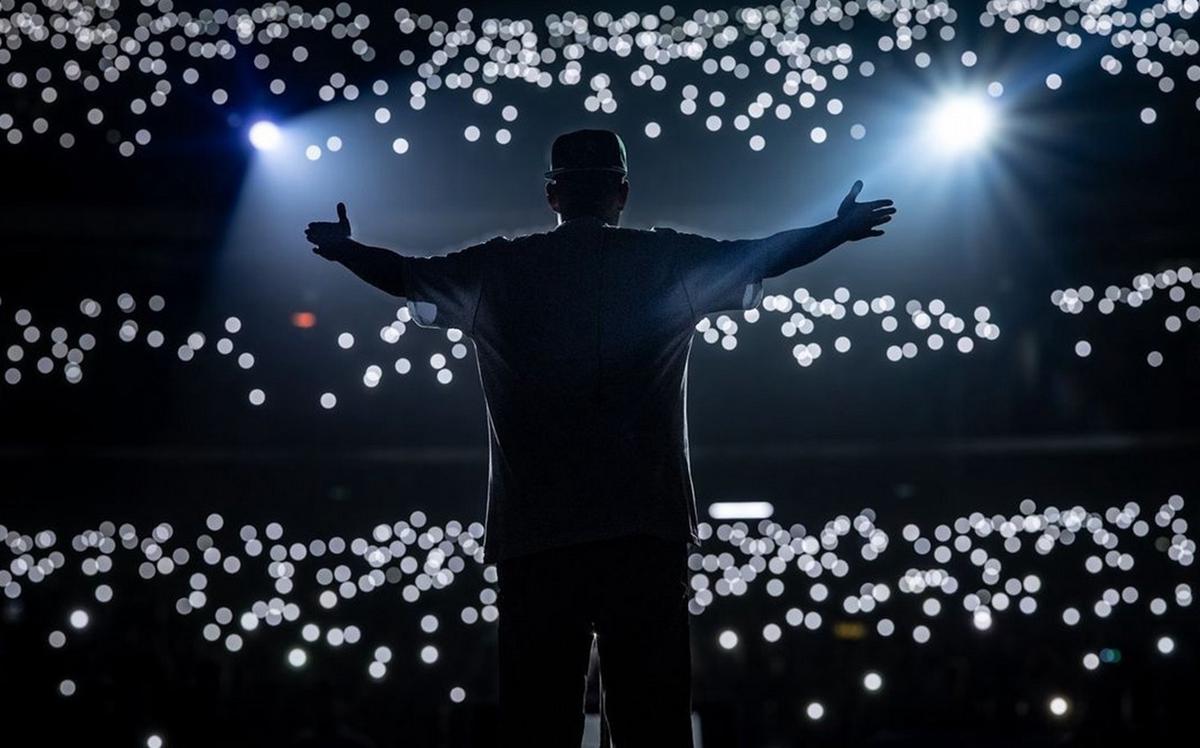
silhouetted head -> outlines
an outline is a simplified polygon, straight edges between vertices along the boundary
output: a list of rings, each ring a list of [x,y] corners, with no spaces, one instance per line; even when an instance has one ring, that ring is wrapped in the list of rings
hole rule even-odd
[[[624,144],[615,132],[604,130],[579,130],[564,134],[555,139],[551,151],[551,169],[544,174],[548,180],[546,192],[549,205],[559,216],[561,222],[585,216],[599,217],[611,225],[617,225],[628,198],[627,164]]]

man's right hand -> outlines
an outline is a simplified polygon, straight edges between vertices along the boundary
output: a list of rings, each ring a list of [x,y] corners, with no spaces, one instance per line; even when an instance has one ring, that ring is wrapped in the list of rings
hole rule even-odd
[[[351,243],[351,229],[344,203],[338,202],[337,207],[338,222],[315,222],[308,224],[305,234],[308,241],[315,245],[313,251],[326,259],[337,260],[339,256]]]
[[[877,227],[890,221],[896,210],[893,206],[893,201],[889,199],[870,201],[861,203],[856,200],[863,186],[862,180],[857,180],[839,207],[837,217],[842,235],[847,242],[870,237],[882,236],[884,232]]]

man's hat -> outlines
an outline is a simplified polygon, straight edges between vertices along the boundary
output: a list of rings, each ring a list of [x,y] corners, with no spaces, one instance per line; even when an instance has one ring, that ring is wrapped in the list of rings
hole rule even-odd
[[[607,130],[584,129],[566,133],[557,137],[553,142],[550,159],[551,169],[544,174],[547,179],[554,179],[564,174],[599,171],[616,173],[623,176],[628,174],[625,147],[621,139],[615,132]]]

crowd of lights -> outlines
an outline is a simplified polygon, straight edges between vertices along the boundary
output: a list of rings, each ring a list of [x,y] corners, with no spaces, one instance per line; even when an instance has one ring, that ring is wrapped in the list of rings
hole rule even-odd
[[[4,373],[4,381],[9,385],[18,385],[24,378],[21,367],[26,361],[40,375],[49,375],[60,367],[67,383],[77,384],[83,380],[85,358],[100,342],[99,322],[104,306],[100,301],[89,297],[81,300],[78,308],[82,319],[75,324],[88,330],[72,332],[62,325],[55,325],[44,339],[43,331],[28,308],[20,308],[14,311],[11,319],[16,323],[18,340],[13,342],[0,341],[8,365]],[[166,305],[165,297],[155,294],[148,297],[144,305],[146,314],[140,323],[135,317],[140,304],[130,293],[120,293],[116,299],[116,308],[122,316],[114,335],[122,344],[133,344],[140,338],[150,349],[160,349],[167,345],[167,336],[155,323],[154,316],[162,312]],[[221,356],[233,358],[239,368],[249,371],[256,365],[256,356],[235,342],[243,326],[240,318],[231,315],[224,321],[219,338],[213,347]],[[182,341],[174,351],[181,362],[191,362],[208,343],[208,336],[199,330],[181,335]],[[257,405],[265,401],[265,393],[256,387],[249,394],[250,401]],[[45,349],[39,357],[36,349],[40,343]]]
[[[741,312],[745,323],[756,324],[766,314],[778,314],[787,317],[778,328],[784,338],[809,337],[820,322],[843,320],[849,316],[864,318],[873,315],[878,316],[880,329],[886,334],[901,333],[901,320],[907,318],[913,329],[907,333],[917,340],[924,337],[923,344],[931,351],[941,351],[949,340],[958,352],[965,354],[975,351],[975,340],[994,341],[999,337],[1000,327],[991,320],[991,310],[985,306],[977,306],[973,312],[973,336],[967,332],[968,321],[950,312],[943,300],[935,298],[925,302],[915,298],[905,302],[903,314],[896,312],[897,301],[890,293],[871,298],[854,299],[848,288],[838,287],[830,298],[815,297],[805,288],[799,287],[790,294],[771,294],[764,297],[759,307]],[[696,328],[706,343],[720,346],[726,350],[735,350],[739,324],[727,314],[701,320]],[[811,366],[823,353],[823,347],[817,342],[799,342],[792,347],[792,355],[801,367]],[[889,362],[915,358],[922,348],[915,339],[887,345],[885,356]],[[842,335],[834,339],[833,350],[840,354],[849,352],[853,343],[848,336]]]
[[[838,287],[830,298],[817,297],[801,286],[789,294],[766,294],[759,306],[740,313],[745,324],[757,324],[771,313],[785,317],[777,329],[785,339],[801,338],[790,350],[799,367],[810,367],[826,349],[810,338],[819,323],[876,316],[883,334],[904,335],[901,319],[911,325],[910,339],[887,345],[883,357],[893,363],[917,357],[922,346],[938,352],[949,344],[962,355],[975,351],[976,341],[995,341],[1001,332],[986,305],[974,308],[972,331],[966,329],[969,321],[950,312],[942,299],[907,301],[902,314],[896,311],[897,301],[890,295],[854,299],[846,287]],[[16,386],[26,379],[21,367],[30,367],[44,377],[60,367],[67,382],[75,385],[83,380],[85,356],[100,342],[103,303],[90,297],[79,303],[81,333],[56,324],[45,337],[30,308],[17,308],[12,314],[17,340],[8,342],[0,332],[0,344],[6,359],[3,382]],[[115,337],[124,345],[142,344],[152,349],[171,348],[155,316],[165,308],[165,298],[157,294],[148,297],[143,307],[130,293],[120,293],[115,302],[120,316]],[[448,350],[438,350],[428,356],[427,365],[437,383],[448,386],[456,377],[450,363],[467,359],[471,352],[466,337],[460,329],[450,328],[426,337],[448,344]],[[244,323],[238,316],[228,316],[214,335],[216,354],[232,359],[241,370],[252,371],[259,362],[255,355],[238,341]],[[695,328],[703,342],[731,352],[738,346],[739,322],[726,313],[700,319]],[[394,319],[378,328],[378,336],[385,350],[398,344],[414,322],[408,305],[397,308]],[[174,354],[182,364],[195,360],[208,345],[210,334],[200,330],[181,333]],[[333,340],[338,350],[349,351],[374,335],[340,331]],[[361,386],[374,389],[384,380],[385,366],[374,362],[366,366],[361,376]],[[412,358],[397,355],[388,367],[401,377],[415,370]],[[291,325],[307,331],[316,325],[316,317],[310,311],[292,314]],[[338,393],[324,390],[315,398],[321,409],[330,410],[338,406]],[[853,345],[849,335],[837,335],[831,347],[838,354],[847,354]],[[253,407],[266,404],[267,391],[255,386],[245,395]],[[0,314],[5,304],[0,298]]]
[[[1172,656],[1180,643],[1153,620],[1193,603],[1192,585],[1156,573],[1152,590],[1110,580],[1129,573],[1146,553],[1164,556],[1179,569],[1193,565],[1196,542],[1188,537],[1183,498],[1174,494],[1157,507],[1131,502],[1093,512],[1081,506],[1058,508],[1023,500],[1013,515],[972,512],[929,528],[907,523],[896,534],[879,526],[874,509],[838,516],[813,529],[764,520],[700,525],[701,542],[689,556],[690,612],[699,617],[720,600],[736,600],[757,587],[777,602],[778,618],[721,630],[710,644],[716,651],[733,651],[757,637],[765,648],[778,645],[787,633],[818,632],[844,621],[871,622],[876,636],[929,646],[938,623],[947,619],[972,627],[980,637],[1016,612],[1027,617],[1045,609],[1065,627],[1096,626],[1120,607],[1149,611],[1147,658]],[[196,620],[201,639],[234,655],[261,636],[263,628],[282,631],[259,645],[280,647],[280,660],[295,670],[307,667],[317,649],[354,651],[370,680],[383,681],[391,671],[438,667],[441,637],[457,637],[498,620],[495,566],[483,563],[484,526],[451,520],[439,526],[418,509],[405,519],[377,525],[361,536],[288,540],[280,522],[234,528],[218,513],[209,514],[199,535],[187,536],[166,521],[145,529],[107,521],[64,539],[52,528],[27,533],[0,525],[0,536],[11,560],[0,571],[0,590],[8,600],[31,596],[52,578],[75,570],[88,579],[92,595],[62,601],[61,624],[45,633],[49,649],[70,651],[74,635],[90,627],[123,594],[144,598],[146,592],[116,589],[117,564],[136,565],[137,576],[173,598],[176,614]],[[418,623],[421,633],[409,651],[398,651],[355,610],[357,597],[388,595]],[[1087,554],[1070,583],[1051,595],[1032,565],[1075,543]],[[852,575],[869,580],[870,572],[851,568],[903,552],[909,555],[896,567],[911,564],[901,575],[872,581],[842,582]],[[440,592],[457,583],[468,586],[469,603],[441,616],[433,611]],[[1120,657],[1108,650],[1080,652],[1080,667],[1091,672]],[[61,698],[78,698],[85,685],[66,673],[57,687]],[[866,693],[880,692],[886,679],[877,669],[858,676]],[[1062,717],[1071,707],[1066,696],[1054,695],[1046,705],[1051,716]],[[816,700],[805,708],[809,719],[821,720],[828,707]],[[450,702],[464,702],[468,692],[458,683],[446,690]],[[223,604],[222,596],[244,600],[257,594],[250,602]],[[254,591],[264,580],[271,586],[267,594]],[[1108,577],[1089,589],[1084,579]]]
[[[1185,27],[1200,7],[1198,0],[1165,0],[1134,11],[1123,2],[994,0],[959,17],[958,2],[897,0],[796,0],[768,6],[680,12],[668,4],[655,13],[551,14],[540,20],[483,18],[463,7],[451,22],[399,8],[386,21],[347,2],[307,11],[298,3],[265,3],[251,9],[175,11],[168,2],[154,10],[123,8],[119,0],[96,4],[0,2],[0,67],[7,88],[23,100],[15,112],[0,112],[0,128],[8,145],[55,135],[62,148],[74,147],[78,131],[97,131],[125,157],[152,142],[146,115],[179,96],[184,87],[202,89],[214,107],[237,108],[227,88],[243,71],[227,62],[251,54],[263,90],[280,97],[291,87],[307,85],[317,101],[372,101],[362,108],[380,126],[404,130],[396,115],[404,107],[418,113],[436,90],[460,90],[485,112],[499,109],[499,118],[483,115],[461,131],[467,142],[481,141],[486,130],[500,146],[511,142],[518,109],[499,100],[506,80],[542,89],[580,86],[585,111],[611,115],[620,105],[615,80],[608,72],[585,72],[585,57],[605,55],[644,61],[629,74],[629,86],[659,95],[676,87],[678,112],[713,132],[733,130],[744,135],[753,151],[766,147],[764,134],[750,132],[761,118],[791,119],[796,105],[811,118],[803,127],[812,143],[824,143],[843,117],[844,101],[833,94],[843,81],[876,73],[870,54],[903,56],[918,68],[929,68],[934,58],[922,47],[956,40],[956,25],[972,18],[982,29],[1050,36],[1063,50],[1093,53],[1085,37],[1102,38],[1113,51],[1098,58],[1098,67],[1113,76],[1122,73],[1131,57],[1133,70],[1155,81],[1159,93],[1170,94],[1177,87],[1172,58],[1196,57],[1200,46]],[[931,127],[957,145],[978,139],[986,130],[985,108],[956,99],[935,115]],[[666,74],[676,60],[696,64],[710,79],[768,79],[772,83],[737,103],[716,85],[705,91],[691,82],[673,87]],[[357,78],[335,67],[317,85],[305,68],[337,62],[337,54],[311,53],[310,45],[348,46],[354,69],[375,65],[380,73]],[[256,148],[275,149],[283,138],[276,126],[260,121],[248,133]],[[297,144],[310,161],[343,148],[342,137],[332,134],[321,143]],[[75,94],[89,103],[79,122],[69,121],[62,101]],[[859,25],[880,29],[872,49],[848,33]],[[641,128],[647,138],[658,138],[673,125],[652,119]],[[412,135],[400,132],[391,140],[395,154],[407,153]],[[417,73],[405,81],[388,83],[396,63]],[[960,53],[960,64],[971,69],[980,61],[974,49]],[[1158,120],[1156,108],[1144,105],[1137,116],[1148,125]],[[1061,72],[1044,72],[1047,89],[1063,87]],[[867,134],[862,121],[844,126],[854,140]],[[1200,82],[1200,65],[1192,64],[1178,73]],[[993,97],[1003,95],[1003,83],[993,80],[986,88]],[[846,39],[821,45],[808,31],[821,36]]]
[[[1122,305],[1131,309],[1139,308],[1156,296],[1165,297],[1179,309],[1167,313],[1162,324],[1168,333],[1175,334],[1183,329],[1185,321],[1193,324],[1200,323],[1200,305],[1190,303],[1185,309],[1181,308],[1188,298],[1188,287],[1200,290],[1200,276],[1188,266],[1181,266],[1176,269],[1169,269],[1156,273],[1141,273],[1132,279],[1130,286],[1109,285],[1100,298],[1091,286],[1053,290],[1050,301],[1064,313],[1074,315],[1082,314],[1094,300],[1096,310],[1103,315],[1111,315]],[[1089,357],[1094,350],[1091,341],[1082,338],[1074,343],[1075,354],[1083,359]],[[1157,368],[1164,363],[1163,354],[1158,350],[1150,350],[1146,356],[1147,365]]]

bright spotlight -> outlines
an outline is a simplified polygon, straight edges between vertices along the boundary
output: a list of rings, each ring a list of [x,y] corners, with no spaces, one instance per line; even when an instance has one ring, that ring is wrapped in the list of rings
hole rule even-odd
[[[279,129],[275,124],[265,120],[254,123],[249,130],[249,139],[252,145],[258,150],[267,151],[272,150],[278,146],[282,139],[281,133]]]
[[[929,139],[934,146],[949,154],[955,154],[978,148],[986,142],[994,128],[995,114],[990,104],[980,97],[971,95],[957,95],[943,101],[935,107],[929,116],[927,124]]]

